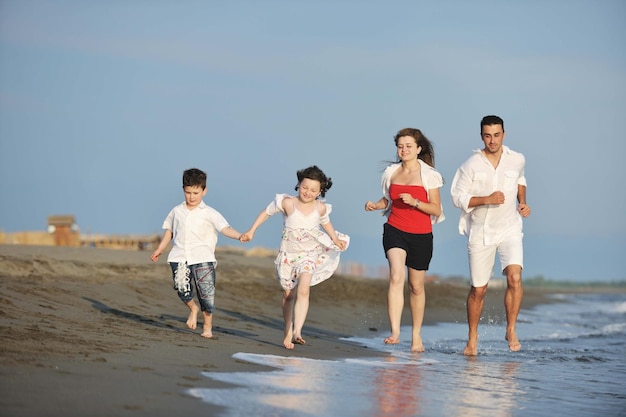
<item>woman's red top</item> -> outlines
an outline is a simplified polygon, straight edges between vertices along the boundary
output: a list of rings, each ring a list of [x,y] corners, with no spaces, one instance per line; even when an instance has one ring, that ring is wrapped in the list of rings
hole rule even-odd
[[[432,225],[430,215],[409,205],[405,204],[399,196],[400,194],[409,193],[412,197],[417,199],[421,202],[428,202],[427,192],[423,186],[391,184],[389,192],[392,200],[392,205],[391,212],[388,219],[388,223],[392,226],[407,233],[420,234],[432,233]]]

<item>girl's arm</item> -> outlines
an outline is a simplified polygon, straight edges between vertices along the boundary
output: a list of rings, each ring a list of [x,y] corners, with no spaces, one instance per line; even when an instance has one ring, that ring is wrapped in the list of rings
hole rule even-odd
[[[242,242],[249,242],[254,238],[254,234],[257,228],[267,220],[270,216],[265,209],[257,216],[254,222],[250,229],[242,234],[239,239]]]
[[[334,244],[342,250],[346,249],[346,242],[344,241],[339,239],[336,234],[335,230],[331,222],[326,223],[321,225],[322,227],[331,238]]]
[[[158,246],[155,250],[151,255],[151,259],[155,262],[157,262],[159,257],[163,252],[171,240],[173,235],[171,230],[165,230],[161,241]]]
[[[281,208],[283,214],[289,214],[291,211],[287,211],[290,207],[293,212],[293,204],[287,204],[288,200],[290,203],[292,199],[286,196],[282,199],[282,195],[277,195],[276,199],[269,205],[258,215],[250,229],[242,234],[239,240],[243,243],[251,241],[254,237],[254,234],[257,228],[262,224],[270,217],[274,214],[281,212]],[[276,205],[279,198],[280,200],[280,210]]]
[[[325,223],[321,223],[322,227],[332,240],[334,244],[342,250],[344,250],[347,245],[345,241],[339,239],[334,228],[327,215],[327,209],[325,204],[322,204],[320,210],[320,217],[325,217],[329,220]]]

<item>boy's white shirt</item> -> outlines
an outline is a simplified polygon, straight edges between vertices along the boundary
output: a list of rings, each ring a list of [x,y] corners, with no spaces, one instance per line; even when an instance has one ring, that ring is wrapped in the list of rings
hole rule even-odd
[[[188,209],[185,202],[173,208],[164,221],[162,228],[172,232],[172,248],[168,256],[167,262],[186,262],[190,265],[206,262],[216,262],[215,251],[220,231],[229,226],[225,218],[217,211],[202,201],[198,206],[191,210]]]

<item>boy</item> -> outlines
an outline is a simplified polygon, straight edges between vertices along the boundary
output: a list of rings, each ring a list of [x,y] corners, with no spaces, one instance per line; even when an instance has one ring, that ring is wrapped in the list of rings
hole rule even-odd
[[[186,323],[188,328],[196,330],[198,314],[201,310],[204,318],[202,337],[212,338],[212,315],[214,308],[216,266],[215,249],[219,232],[230,238],[239,240],[241,234],[230,226],[223,216],[217,211],[204,203],[202,199],[207,193],[205,172],[193,167],[183,172],[183,186],[185,201],[171,210],[163,223],[164,234],[158,247],[150,257],[155,263],[171,241],[172,247],[167,260],[171,267],[174,281],[174,287],[179,297],[191,310]],[[194,301],[194,285],[197,292],[200,309]]]

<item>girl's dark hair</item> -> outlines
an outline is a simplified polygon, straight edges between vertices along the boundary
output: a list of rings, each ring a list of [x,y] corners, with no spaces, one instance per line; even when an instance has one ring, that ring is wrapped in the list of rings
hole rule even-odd
[[[308,179],[315,180],[320,182],[320,196],[325,197],[326,192],[331,188],[332,184],[331,178],[326,176],[321,169],[314,165],[304,169],[297,171],[298,182],[294,189],[298,192],[300,184],[305,178]]]
[[[182,180],[183,184],[183,188],[187,186],[199,186],[204,190],[206,187],[207,178],[206,173],[196,168],[192,168],[184,171]]]
[[[432,144],[429,139],[425,137],[419,129],[411,128],[404,128],[399,131],[394,137],[394,141],[397,147],[398,139],[405,136],[409,136],[414,138],[418,147],[422,147],[422,150],[418,156],[418,158],[422,160],[429,165],[433,167],[435,166],[435,160],[434,149]]]

